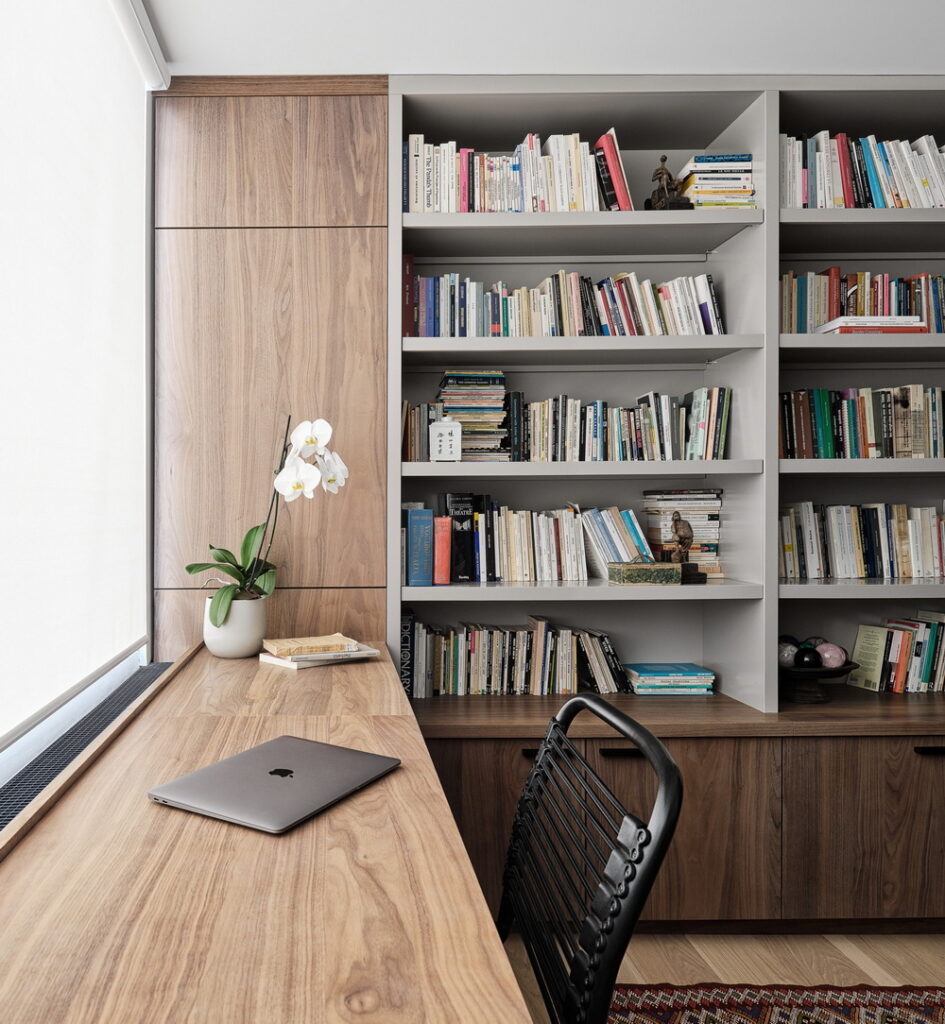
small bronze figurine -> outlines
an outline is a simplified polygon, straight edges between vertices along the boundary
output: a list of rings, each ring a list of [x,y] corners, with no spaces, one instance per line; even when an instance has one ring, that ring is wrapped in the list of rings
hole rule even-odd
[[[693,539],[693,531],[690,523],[682,518],[678,511],[674,511],[672,515],[672,535],[677,547],[671,556],[672,562],[687,563],[689,559],[689,552]]]
[[[650,210],[663,209],[692,209],[693,205],[690,200],[678,195],[682,183],[675,178],[666,166],[667,155],[660,156],[660,165],[654,170],[650,180],[658,184],[653,191],[650,198],[645,201],[644,208]]]

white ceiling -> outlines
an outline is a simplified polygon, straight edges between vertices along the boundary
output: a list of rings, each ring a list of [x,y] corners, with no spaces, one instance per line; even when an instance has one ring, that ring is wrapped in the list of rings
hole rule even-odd
[[[939,0],[913,0],[907,5],[881,0],[606,0],[506,0],[502,2],[449,3],[442,0],[335,0],[144,0],[173,74],[556,73],[944,73],[945,5]]]

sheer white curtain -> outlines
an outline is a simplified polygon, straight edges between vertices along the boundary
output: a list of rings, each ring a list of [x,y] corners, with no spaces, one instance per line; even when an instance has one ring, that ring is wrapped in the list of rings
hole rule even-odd
[[[0,83],[0,446],[0,742],[145,636],[148,628],[147,186],[149,114],[144,82],[107,0],[81,0],[62,4],[9,3],[0,7],[0,35],[5,41]]]

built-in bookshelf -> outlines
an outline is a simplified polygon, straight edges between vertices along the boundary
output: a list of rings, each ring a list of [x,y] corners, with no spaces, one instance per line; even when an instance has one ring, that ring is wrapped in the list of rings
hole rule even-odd
[[[605,630],[624,661],[692,661],[716,671],[718,692],[762,710],[778,711],[777,635],[818,633],[851,649],[860,622],[912,614],[916,605],[945,607],[945,585],[925,580],[779,580],[779,510],[785,502],[861,504],[886,501],[941,508],[942,459],[778,459],[779,393],[803,389],[878,388],[895,385],[945,386],[945,335],[789,335],[781,330],[780,278],[834,266],[899,276],[945,273],[944,209],[779,209],[779,137],[841,132],[910,140],[930,132],[945,145],[945,123],[934,123],[945,79],[858,78],[408,77],[391,78],[390,130],[388,642],[396,658],[403,606],[430,623],[487,622],[506,627],[542,614],[561,626]],[[400,502],[431,502],[438,491],[487,491],[509,507],[537,509],[615,505],[642,510],[644,489],[720,488],[724,491],[725,578],[697,587],[618,587],[604,581],[400,586]],[[401,402],[432,402],[443,370],[486,367],[504,370],[508,387],[536,400],[555,395],[627,406],[649,391],[680,395],[700,387],[733,389],[726,458],[706,461],[439,463],[401,461]],[[412,255],[415,273],[531,286],[563,269],[598,280],[624,272],[657,282],[710,273],[724,313],[726,335],[486,338],[405,337],[402,328],[402,255]],[[489,153],[511,153],[528,133],[574,133],[591,140],[614,126],[635,210],[624,212],[518,213],[403,213],[403,142],[414,132],[437,144],[453,140]],[[661,154],[672,171],[697,152],[752,153],[755,208],[647,211],[642,208]]]

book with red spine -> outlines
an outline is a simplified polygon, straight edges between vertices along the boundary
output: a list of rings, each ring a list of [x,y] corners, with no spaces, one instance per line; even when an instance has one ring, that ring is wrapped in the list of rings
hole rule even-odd
[[[451,577],[450,573],[451,561],[452,518],[448,516],[439,516],[434,518],[433,557],[433,585],[447,585],[451,583]]]
[[[594,146],[603,150],[606,163],[610,174],[612,186],[616,195],[619,211],[633,211],[633,205],[619,152],[615,129],[611,128],[596,141]]]

